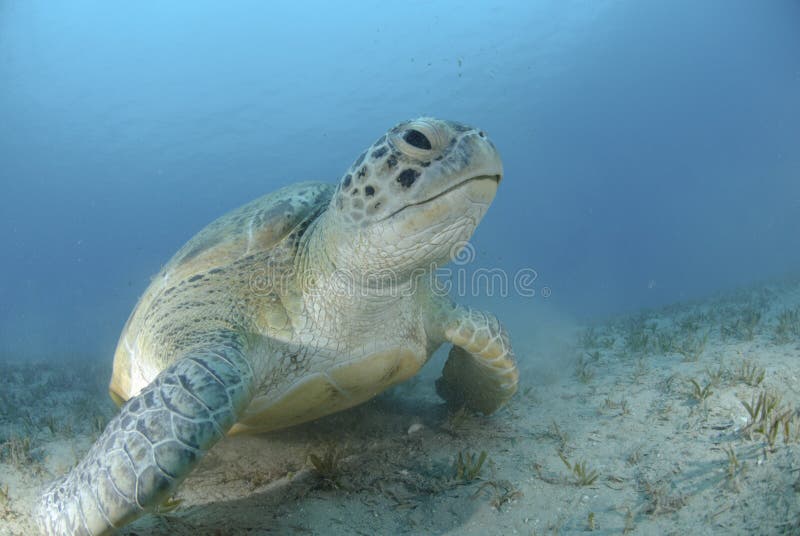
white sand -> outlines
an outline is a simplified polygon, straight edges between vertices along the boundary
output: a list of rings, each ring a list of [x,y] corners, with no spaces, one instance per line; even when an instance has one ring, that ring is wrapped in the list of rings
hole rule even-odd
[[[419,377],[358,408],[290,430],[261,436],[229,438],[216,446],[175,496],[182,501],[175,513],[145,518],[120,532],[127,535],[348,534],[573,534],[593,531],[598,534],[800,534],[800,382],[800,323],[782,340],[776,331],[780,312],[800,308],[800,284],[797,280],[770,283],[711,299],[598,323],[590,335],[585,328],[511,331],[522,369],[521,390],[508,407],[490,417],[448,412],[434,392],[433,381],[443,366],[441,354]],[[96,429],[95,420],[106,421],[115,411],[104,392],[111,364],[14,365],[0,363],[0,534],[34,534],[27,515],[43,482],[68,469],[88,447]],[[765,390],[778,396],[790,432],[785,438],[782,424],[772,446],[764,435],[754,432],[744,405]],[[459,453],[487,453],[488,457],[474,481],[456,481],[454,464]],[[322,457],[327,452],[342,454],[332,475],[322,479],[308,461],[310,452]],[[583,463],[597,478],[583,486],[560,458]],[[756,383],[761,367],[765,376],[758,386],[747,384],[740,370],[745,359],[757,370],[749,382]],[[703,402],[694,399],[691,379],[712,392]],[[760,315],[750,330],[746,315]],[[30,437],[30,449],[21,446],[19,437]],[[674,347],[691,346],[696,346],[682,355]],[[734,453],[739,466],[729,463],[729,452]]]

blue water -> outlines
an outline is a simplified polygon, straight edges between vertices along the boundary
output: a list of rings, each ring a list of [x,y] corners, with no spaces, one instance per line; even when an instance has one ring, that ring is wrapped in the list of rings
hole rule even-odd
[[[800,3],[792,0],[671,0],[467,2],[72,2],[9,1],[0,3],[0,244],[0,355],[26,358],[85,355],[109,359],[126,316],[154,273],[186,239],[218,215],[279,186],[306,179],[335,181],[365,147],[397,121],[425,114],[467,122],[487,130],[504,157],[505,177],[495,201],[474,238],[477,266],[536,270],[538,290],[547,287],[552,295],[509,299],[580,318],[670,303],[800,270]],[[491,306],[503,318],[500,297]]]

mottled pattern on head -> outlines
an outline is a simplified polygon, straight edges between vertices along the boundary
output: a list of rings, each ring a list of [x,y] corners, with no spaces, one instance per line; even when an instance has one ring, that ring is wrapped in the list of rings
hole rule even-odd
[[[483,152],[476,155],[474,138],[478,138],[488,146],[494,148],[483,132],[460,123],[429,118],[422,118],[400,123],[378,139],[356,159],[341,179],[334,196],[331,208],[342,215],[344,220],[363,226],[391,215],[405,206],[423,201],[439,193],[436,188],[443,186],[447,179],[467,172],[475,159],[484,156]]]
[[[402,278],[423,269],[449,261],[471,236],[492,200],[502,175],[502,163],[494,146],[483,131],[459,123],[429,118],[422,118],[401,123],[391,129],[358,157],[337,185],[325,216],[325,237],[327,256],[339,267],[362,273],[391,272],[392,276]]]

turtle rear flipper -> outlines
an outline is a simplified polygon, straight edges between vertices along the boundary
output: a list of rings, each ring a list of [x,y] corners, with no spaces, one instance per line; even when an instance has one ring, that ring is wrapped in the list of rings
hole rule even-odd
[[[230,428],[251,399],[254,389],[253,372],[241,349],[220,345],[193,350],[158,375],[154,381],[122,407],[120,413],[112,420],[81,462],[69,473],[49,486],[40,500],[37,522],[43,534],[97,535],[106,534],[147,512],[152,511],[169,497],[205,454]]]

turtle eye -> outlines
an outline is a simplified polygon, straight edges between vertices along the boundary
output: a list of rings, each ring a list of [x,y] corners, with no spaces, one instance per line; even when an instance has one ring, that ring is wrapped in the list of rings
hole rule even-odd
[[[440,151],[447,146],[448,139],[446,134],[433,120],[421,119],[405,123],[402,127],[392,131],[390,135],[390,139],[395,148],[411,158],[423,161],[428,161],[433,157],[431,153]]]
[[[403,138],[408,144],[416,148],[426,150],[432,150],[432,145],[429,139],[423,133],[419,131],[414,129],[410,129],[404,133]]]

